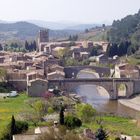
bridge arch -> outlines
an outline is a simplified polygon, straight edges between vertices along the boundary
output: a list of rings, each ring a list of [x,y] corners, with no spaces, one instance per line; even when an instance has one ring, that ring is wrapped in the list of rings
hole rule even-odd
[[[128,98],[132,96],[134,93],[134,89],[133,85],[134,87],[133,82],[125,82],[121,81],[123,82],[117,82],[116,85],[116,92],[119,98],[120,97],[124,97]],[[124,88],[124,92],[122,96],[120,92],[119,94],[119,89],[121,85],[125,86],[122,88]]]
[[[86,79],[89,73],[89,77],[87,78],[91,78],[89,79],[96,77],[94,78],[99,78],[100,77],[97,71],[94,70],[90,68],[86,68],[81,70],[77,73],[76,78],[78,79],[85,78],[83,74],[83,78],[81,74],[82,73],[86,74]],[[92,75],[94,76],[91,76]]]
[[[110,75],[110,68],[103,67],[91,66],[87,65],[89,66],[73,66],[65,67],[64,70],[66,79],[67,78],[76,78],[78,73],[82,70],[86,69],[90,69],[95,71],[95,72],[99,74],[100,77],[104,77],[105,76]]]
[[[126,97],[127,96],[128,88],[126,84],[124,83],[119,83],[116,85],[118,97]]]
[[[130,79],[125,79],[127,78],[123,79],[109,78],[96,78],[92,79],[72,79],[56,80],[49,80],[48,83],[49,85],[47,86],[49,87],[50,84],[52,86],[53,85],[58,87],[59,89],[67,91],[71,91],[80,85],[95,85],[103,87],[107,90],[110,96],[110,99],[118,99],[118,90],[117,85],[119,84],[123,84],[127,87],[126,90],[126,98],[128,98],[132,96],[134,92],[134,81]]]
[[[75,87],[74,92],[75,92],[80,95],[83,96],[85,96],[90,99],[91,98],[108,98],[109,99],[110,98],[109,91],[106,90],[108,89],[106,89],[102,86],[100,86],[89,84],[90,85],[86,84],[82,84],[77,87]]]
[[[106,90],[109,95],[110,99],[116,99],[117,97],[116,93],[115,95],[114,92],[112,82],[97,82],[99,81],[95,82],[96,81],[90,82],[91,81],[87,82],[86,79],[84,83],[83,79],[77,79],[79,80],[67,81],[63,82],[61,81],[53,82],[54,87],[57,87],[61,90],[68,91],[72,92],[76,90],[75,89],[79,86],[86,85],[93,85],[97,86],[102,87]],[[51,85],[52,87],[52,84]]]

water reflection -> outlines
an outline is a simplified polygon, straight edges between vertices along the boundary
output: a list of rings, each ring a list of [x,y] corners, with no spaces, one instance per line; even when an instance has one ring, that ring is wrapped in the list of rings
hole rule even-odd
[[[103,95],[105,96],[99,94],[97,89],[95,85],[80,85],[82,86],[78,86],[76,90],[77,94],[82,95],[80,96],[85,96],[86,98],[86,102],[92,105],[100,112],[110,113],[113,114],[117,114],[121,116],[126,116],[136,118],[139,116],[140,112],[136,111],[135,110],[128,107],[124,106],[117,101],[113,101],[109,100],[109,98],[108,94]],[[81,73],[77,76],[80,76],[77,78],[95,78],[94,74],[89,73],[85,72],[79,72]]]

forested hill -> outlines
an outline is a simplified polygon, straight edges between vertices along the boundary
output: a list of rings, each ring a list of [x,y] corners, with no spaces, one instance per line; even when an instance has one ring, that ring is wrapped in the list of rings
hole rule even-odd
[[[139,12],[133,15],[126,16],[126,17],[120,20],[118,20],[114,21],[111,28],[108,33],[107,37],[108,39],[111,43],[108,49],[108,53],[111,57],[115,55],[117,55],[122,56],[128,54],[126,55],[131,55],[133,54],[140,49],[140,10]]]
[[[42,29],[42,27],[40,27],[34,24],[27,22],[18,22],[14,23],[0,23],[0,41],[13,40],[35,40],[37,36],[40,29]],[[50,37],[51,39],[64,38],[69,37],[69,35],[72,35],[80,33],[78,32],[80,31],[66,30],[50,30]]]
[[[133,45],[140,45],[140,10],[139,12],[133,15],[126,16],[126,17],[120,20],[115,20],[112,25],[112,27],[109,33],[108,32],[110,42],[119,43],[122,41],[128,40],[132,42]]]
[[[18,22],[14,23],[0,23],[0,38],[1,40],[5,40],[9,38],[10,40],[10,38],[13,39],[24,39],[22,40],[29,38],[34,38],[37,33],[41,28],[41,27],[35,25],[27,22]]]

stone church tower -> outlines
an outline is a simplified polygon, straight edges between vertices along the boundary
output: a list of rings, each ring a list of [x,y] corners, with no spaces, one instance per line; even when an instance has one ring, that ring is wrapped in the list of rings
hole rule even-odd
[[[43,29],[45,30],[40,30],[39,33],[38,43],[38,47],[39,51],[43,51],[44,50],[44,46],[47,45],[48,41],[49,43],[49,29]]]

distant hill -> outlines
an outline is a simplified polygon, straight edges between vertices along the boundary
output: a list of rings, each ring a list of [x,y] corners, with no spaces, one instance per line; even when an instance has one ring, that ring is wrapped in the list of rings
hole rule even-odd
[[[88,29],[96,27],[101,27],[101,25],[99,24],[77,24],[79,25],[71,26],[67,27],[67,29],[78,30],[85,31],[85,29]]]
[[[32,39],[36,37],[38,32],[41,28],[41,27],[35,25],[30,23],[24,22],[17,22],[15,23],[0,23],[0,39],[1,41],[9,39],[22,39],[20,40]]]
[[[73,30],[84,31],[86,29],[92,28],[97,26],[101,26],[101,24],[83,24],[68,22],[51,22],[47,21],[35,20],[29,20],[28,22],[35,24],[41,27],[48,28],[54,30]]]
[[[2,20],[0,20],[0,23],[8,23],[6,21]]]
[[[19,40],[17,39],[24,40],[29,40],[36,39],[37,36],[40,29],[43,29],[43,27],[40,27],[34,24],[26,22],[18,22],[14,23],[0,23],[0,41],[11,40]],[[70,34],[71,35],[78,34],[79,32],[80,31],[68,30],[50,30],[50,37],[51,39],[64,38],[68,38]]]
[[[51,29],[52,30],[63,30],[69,27],[69,26],[73,26],[77,25],[73,23],[68,23],[54,22],[47,21],[37,20],[30,20],[26,22],[32,23],[38,26]]]

